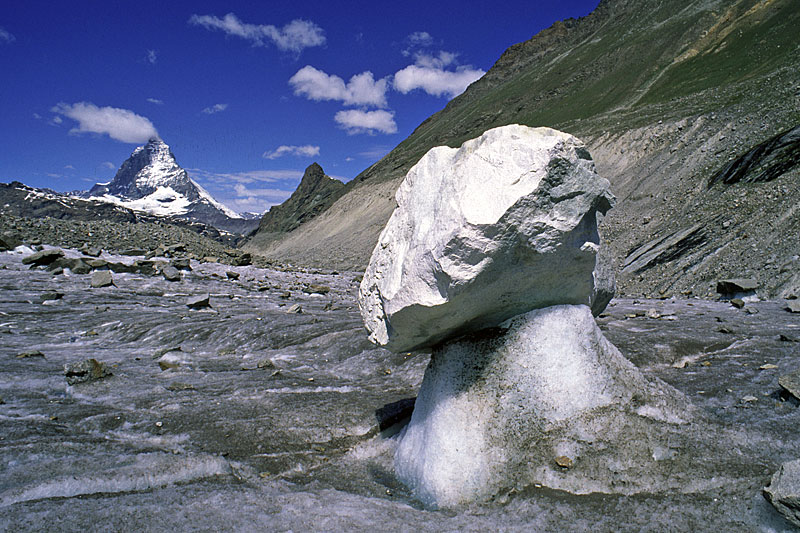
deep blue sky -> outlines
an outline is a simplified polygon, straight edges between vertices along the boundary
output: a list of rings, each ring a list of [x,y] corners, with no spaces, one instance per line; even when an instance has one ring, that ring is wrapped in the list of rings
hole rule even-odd
[[[88,189],[93,183],[108,181],[134,148],[155,130],[195,180],[236,211],[261,211],[284,200],[294,190],[305,167],[317,160],[328,174],[347,182],[383,156],[480,73],[489,69],[507,47],[528,38],[559,19],[584,16],[597,6],[598,0],[557,0],[518,2],[415,1],[390,2],[191,2],[11,1],[0,12],[0,182],[20,181],[33,186],[65,191]]]

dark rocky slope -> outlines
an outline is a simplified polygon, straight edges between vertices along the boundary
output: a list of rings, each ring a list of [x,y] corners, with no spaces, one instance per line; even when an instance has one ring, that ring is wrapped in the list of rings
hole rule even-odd
[[[347,184],[341,197],[324,212],[260,249],[255,239],[249,247],[275,259],[310,265],[363,268],[394,205],[393,193],[409,168],[433,145],[456,146],[492,127],[512,123],[553,127],[575,134],[586,142],[601,174],[609,179],[619,202],[602,225],[616,263],[622,270],[618,284],[622,294],[660,296],[679,293],[706,296],[712,294],[716,278],[752,276],[760,282],[762,296],[791,296],[799,291],[800,213],[800,169],[782,167],[768,182],[747,177],[761,167],[751,165],[734,183],[715,179],[733,161],[800,123],[800,55],[795,31],[800,21],[800,6],[792,0],[647,0],[643,1],[603,0],[595,11],[583,19],[560,22],[523,43],[511,46],[483,78],[422,124],[392,152]],[[647,250],[648,260],[636,261]]]
[[[273,207],[263,215],[258,228],[246,245],[251,248],[262,250],[272,241],[293,230],[325,210],[339,198],[344,187],[343,183],[326,175],[319,164],[313,163],[306,169],[301,181],[294,193],[283,203]]]

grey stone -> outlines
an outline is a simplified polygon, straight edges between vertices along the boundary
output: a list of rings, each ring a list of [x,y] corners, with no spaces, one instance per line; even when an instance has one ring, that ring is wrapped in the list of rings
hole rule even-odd
[[[107,270],[99,270],[92,273],[91,284],[91,288],[100,288],[114,285],[113,284],[113,277],[111,272]]]
[[[48,249],[37,252],[22,259],[22,264],[37,266],[48,265],[60,258],[64,256],[64,252],[59,249]]]
[[[172,282],[176,281],[180,281],[182,279],[182,275],[178,269],[172,266],[167,266],[162,269],[161,273],[165,280]]]
[[[720,280],[717,282],[716,291],[721,294],[726,295],[730,295],[755,291],[760,286],[756,280],[747,278],[738,278],[736,279],[730,279]]]
[[[45,355],[41,351],[37,350],[31,350],[33,351],[28,351],[20,353],[15,357],[18,359],[41,358],[45,358]]]
[[[112,373],[105,363],[99,362],[96,359],[92,358],[86,360],[64,366],[64,372],[68,384],[71,385],[95,381],[112,375]]]
[[[22,240],[18,232],[9,230],[3,232],[0,236],[0,251],[11,250],[22,244]]]
[[[40,296],[40,301],[43,303],[47,301],[51,301],[58,300],[62,299],[65,293],[53,291],[47,291]]]
[[[780,376],[778,381],[779,385],[794,397],[800,400],[800,370]]]
[[[230,263],[234,266],[247,266],[252,264],[252,255],[249,253],[241,253],[233,258]]]
[[[188,308],[197,310],[211,307],[210,300],[210,295],[207,293],[189,298],[186,304]]]
[[[324,295],[330,292],[330,287],[326,285],[315,283],[311,283],[313,284],[303,285],[302,291],[308,294],[320,294]]]
[[[800,313],[800,300],[789,300],[785,301],[784,309],[792,313]]]
[[[616,289],[616,280],[613,260],[606,246],[601,246],[598,252],[593,277],[594,282],[589,304],[594,316],[599,316],[606,308],[615,295]]]
[[[146,250],[139,248],[130,248],[119,251],[119,255],[130,256],[144,256],[147,252]]]
[[[763,489],[764,495],[767,499],[784,518],[796,526],[800,528],[800,460],[795,460],[782,464],[778,471],[774,474],[769,485]]]
[[[170,264],[171,266],[179,270],[192,270],[191,267],[190,260],[187,258],[178,258],[170,260]]]

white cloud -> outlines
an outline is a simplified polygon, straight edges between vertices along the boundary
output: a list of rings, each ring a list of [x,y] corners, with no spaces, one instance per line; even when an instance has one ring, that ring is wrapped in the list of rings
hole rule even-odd
[[[102,162],[101,165],[102,166],[109,169],[115,169],[116,167],[117,166],[113,163],[109,161],[104,161],[106,162]]]
[[[307,64],[289,79],[289,83],[294,89],[294,94],[305,96],[314,101],[331,100],[341,101],[346,105],[361,105],[383,107],[387,105],[385,95],[388,83],[387,79],[374,80],[372,72],[368,71],[352,76],[346,85],[343,79],[335,75],[330,75]]]
[[[51,109],[52,112],[65,116],[78,122],[78,126],[70,130],[70,133],[89,133],[108,134],[113,139],[128,143],[141,143],[158,136],[157,131],[149,119],[136,114],[132,111],[108,106],[100,107],[88,102],[79,102],[74,104],[59,103]]]
[[[224,111],[228,107],[228,103],[219,103],[212,106],[204,108],[201,113],[209,114],[213,114]]]
[[[75,170],[75,167],[73,165],[69,164],[64,166],[65,169]]]
[[[262,157],[272,160],[287,155],[292,155],[302,157],[313,157],[319,155],[320,151],[320,146],[306,145],[299,146],[293,145],[282,145],[274,150],[262,153]]]
[[[436,96],[445,96],[452,98],[462,93],[472,83],[477,80],[485,74],[483,70],[466,67],[459,67],[454,71],[449,71],[439,66],[426,66],[413,64],[395,73],[393,85],[395,89],[404,94],[416,89],[421,89],[429,94]],[[432,59],[429,55],[425,59]]]
[[[366,111],[362,110],[344,110],[336,113],[335,120],[338,124],[350,134],[366,133],[371,134],[378,132],[386,134],[397,133],[397,126],[394,120],[394,113],[383,110]]]
[[[10,43],[16,40],[16,39],[13,34],[12,34],[6,30],[4,28],[0,27],[0,42]]]
[[[324,45],[325,41],[324,31],[313,22],[299,19],[293,20],[281,28],[270,25],[260,25],[241,22],[235,14],[229,13],[221,18],[209,15],[192,15],[189,20],[189,24],[201,26],[211,30],[220,30],[229,35],[237,36],[249,41],[255,46],[266,46],[266,42],[271,42],[281,50],[299,53],[305,48]]]
[[[157,61],[157,51],[155,50],[147,50],[147,54],[146,59],[150,64],[155,64]]]
[[[33,114],[34,119],[41,120],[42,118],[43,117],[39,114],[35,112]]]
[[[214,173],[195,168],[188,169],[194,177],[196,176],[203,180],[223,185],[228,185],[232,182],[247,184],[259,182],[272,183],[276,183],[286,180],[299,182],[304,173],[302,170],[258,170],[228,173]]]
[[[428,32],[424,31],[418,31],[412,33],[406,38],[408,43],[414,46],[418,46],[422,47],[429,46],[433,44],[433,38]]]
[[[434,55],[422,53],[415,53],[415,64],[418,66],[431,68],[442,69],[456,62],[458,54],[444,51],[439,51],[439,55]]]
[[[147,98],[146,101],[153,104],[158,105],[163,105],[164,103],[162,100],[154,98]]]
[[[380,159],[386,155],[391,151],[391,147],[385,146],[376,146],[370,149],[357,153],[361,158],[376,160]]]
[[[282,203],[294,192],[304,173],[302,170],[260,170],[226,173],[218,173],[210,172],[200,169],[187,169],[193,178],[199,181],[217,199],[227,205],[235,206],[236,210],[243,212],[264,212],[272,206]]]
[[[60,124],[64,121],[63,120],[60,116],[57,115],[52,118],[52,123],[56,124]]]

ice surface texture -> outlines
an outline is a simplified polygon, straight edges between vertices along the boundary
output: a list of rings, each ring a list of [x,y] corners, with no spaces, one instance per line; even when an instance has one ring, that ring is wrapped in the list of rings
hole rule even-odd
[[[414,489],[417,496],[427,504],[446,506],[487,499],[501,491],[525,487],[536,483],[577,493],[600,492],[634,492],[646,488],[650,480],[637,474],[656,462],[647,447],[661,438],[652,433],[642,442],[635,442],[634,433],[648,434],[653,421],[678,426],[688,422],[692,409],[682,395],[664,383],[652,384],[600,332],[587,305],[562,305],[531,311],[493,328],[435,348],[422,385],[411,421],[401,439],[394,459],[398,477]],[[626,469],[624,488],[616,487],[610,463],[615,461]],[[626,432],[633,442],[619,439]]]
[[[511,317],[530,310],[558,304],[590,304],[594,286],[593,272],[599,245],[596,214],[605,212],[613,203],[608,181],[595,174],[594,164],[581,141],[572,136],[552,129],[511,125],[489,130],[480,137],[466,142],[460,148],[438,147],[429,151],[409,172],[396,195],[398,206],[380,236],[361,285],[359,304],[372,341],[396,351],[427,347],[470,331],[493,326]]]

